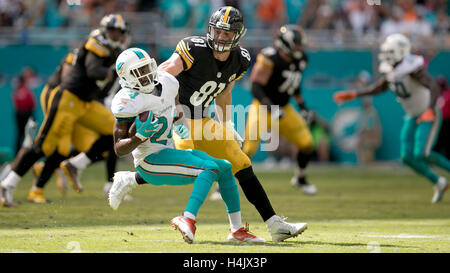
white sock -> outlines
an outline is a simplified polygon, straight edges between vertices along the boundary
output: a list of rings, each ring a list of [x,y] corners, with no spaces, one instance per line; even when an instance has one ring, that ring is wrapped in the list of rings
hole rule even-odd
[[[273,216],[269,218],[269,219],[265,221],[267,227],[268,226],[269,226],[273,224],[273,223],[278,217],[277,215],[273,215]]]
[[[229,219],[231,232],[234,232],[242,228],[241,212],[239,211],[237,212],[235,212],[227,215]]]
[[[20,180],[21,180],[21,178],[18,174],[13,171],[11,171],[1,183],[2,186],[5,187],[10,187],[15,188]]]
[[[22,144],[22,147],[29,148],[32,146],[33,142],[33,138],[31,136],[27,135],[26,135]]]
[[[69,160],[69,162],[75,166],[76,168],[81,169],[85,169],[91,162],[91,160],[87,157],[85,153],[81,153],[77,155]]]
[[[196,216],[191,213],[187,211],[186,210],[183,214],[183,216],[184,216],[193,220],[195,220]]]
[[[11,165],[9,164],[6,164],[2,165],[2,168],[0,172],[0,181],[1,181],[10,173],[11,169]]]

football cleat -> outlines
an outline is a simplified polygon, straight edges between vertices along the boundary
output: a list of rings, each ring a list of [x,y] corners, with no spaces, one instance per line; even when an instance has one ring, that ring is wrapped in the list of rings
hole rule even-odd
[[[113,180],[114,180],[109,191],[109,205],[115,210],[117,210],[120,204],[126,195],[131,192],[133,188],[137,186],[137,184],[132,175],[134,173],[125,171],[115,173]]]
[[[245,228],[243,227],[238,230],[234,232],[230,232],[230,233],[227,238],[227,241],[231,242],[244,243],[265,243],[266,241],[262,238],[256,236],[250,233],[248,227],[248,226],[247,222]]]
[[[58,188],[60,192],[63,196],[66,195],[67,191],[67,186],[68,180],[67,182],[67,177],[63,171],[59,168],[55,170],[56,179],[56,183]]]
[[[434,187],[434,194],[432,198],[432,203],[438,203],[442,198],[445,192],[449,187],[448,181],[447,181],[445,177],[440,177],[438,181]]]
[[[183,216],[177,216],[170,221],[175,230],[179,229],[178,230],[181,232],[183,238],[186,243],[191,244],[194,242],[194,238],[196,229],[195,223],[196,225],[196,221],[187,217]]]
[[[30,188],[27,198],[27,200],[34,203],[38,203],[42,204],[44,203],[48,203],[48,200],[44,197],[43,193],[43,189],[39,188],[35,190],[31,189]]]
[[[62,170],[67,177],[69,182],[72,186],[77,192],[82,192],[83,188],[81,184],[80,177],[81,172],[72,164],[68,160],[64,160],[60,165],[61,170]]]
[[[280,242],[292,237],[296,237],[297,236],[307,229],[307,223],[288,223],[284,221],[288,218],[275,215],[270,218],[270,219],[266,221],[266,225],[273,241]]]
[[[309,184],[304,176],[293,176],[291,180],[291,184],[292,186],[300,188],[300,189],[304,194],[309,195],[314,195],[317,193],[317,189],[315,185],[311,184]]]
[[[15,189],[15,187],[7,187],[9,186],[3,187],[5,186],[0,185],[0,201],[3,207],[14,207],[16,206],[13,200],[13,196]]]

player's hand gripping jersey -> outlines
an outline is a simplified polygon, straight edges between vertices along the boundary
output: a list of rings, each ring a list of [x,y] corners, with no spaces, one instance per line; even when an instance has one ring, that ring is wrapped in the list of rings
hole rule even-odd
[[[177,78],[180,83],[180,104],[188,106],[190,113],[186,113],[188,118],[204,118],[208,113],[207,109],[216,96],[222,92],[232,81],[240,79],[249,68],[251,59],[249,52],[245,49],[239,46],[231,50],[231,54],[227,60],[222,62],[214,58],[212,50],[208,45],[206,37],[192,36],[184,39],[179,42],[176,48],[175,52],[180,55],[183,62],[184,71],[179,74]]]
[[[410,75],[424,68],[424,60],[422,56],[414,55],[407,56],[394,68],[385,62],[380,63],[380,73],[385,73],[389,88],[391,90],[397,95],[397,99],[402,105],[406,113],[411,117],[415,117],[421,114],[429,107],[430,103],[431,94],[429,89],[421,84],[421,83]]]
[[[132,123],[139,114],[151,110],[154,118],[158,119],[158,126],[154,134],[136,148],[132,153],[136,167],[148,155],[169,147],[174,148],[172,137],[172,128],[175,109],[175,98],[178,93],[178,82],[173,76],[166,72],[158,71],[158,78],[159,84],[155,86],[155,92],[148,94],[139,92],[130,88],[122,88],[115,96],[112,102],[111,109],[118,122],[128,122]]]
[[[308,62],[306,53],[302,52],[302,56],[299,60],[295,60],[291,62],[286,61],[281,57],[279,52],[273,46],[262,49],[260,54],[258,54],[256,61],[264,66],[272,69],[272,74],[268,82],[264,87],[264,94],[270,99],[272,103],[281,107],[288,104],[290,97],[300,93],[300,84],[302,77],[303,71],[306,67]],[[263,101],[259,94],[253,94],[258,100]]]

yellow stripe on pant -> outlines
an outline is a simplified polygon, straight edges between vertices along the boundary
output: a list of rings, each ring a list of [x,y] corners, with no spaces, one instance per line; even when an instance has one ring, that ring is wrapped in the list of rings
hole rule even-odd
[[[232,165],[232,170],[234,175],[239,171],[247,168],[251,166],[251,162],[248,156],[242,151],[237,143],[234,139],[234,135],[218,122],[209,117],[201,119],[190,119],[186,118],[189,127],[190,133],[189,139],[181,140],[175,133],[173,137],[176,148],[182,150],[193,149],[202,151],[215,158],[228,160]]]
[[[282,107],[285,113],[285,114],[279,121],[279,134],[295,145],[300,151],[309,152],[313,149],[313,139],[310,131],[305,121],[297,111],[289,104]],[[267,111],[265,107],[260,107],[261,105],[257,99],[253,99],[247,119],[246,127],[245,140],[243,148],[243,151],[250,157],[254,156],[258,148],[261,137],[261,135],[272,128],[270,112]],[[263,116],[266,121],[266,124],[262,123]]]
[[[47,111],[35,142],[41,149],[46,156],[50,155],[57,149],[60,154],[65,156],[69,155],[73,136],[78,142],[80,135],[72,134],[78,131],[78,125],[82,126],[92,131],[98,135],[112,135],[114,123],[114,118],[111,112],[105,106],[98,102],[94,101],[87,102],[80,99],[69,91],[58,87],[51,91],[48,101]],[[82,144],[77,145],[85,149],[89,146],[96,140],[91,137],[83,136]]]

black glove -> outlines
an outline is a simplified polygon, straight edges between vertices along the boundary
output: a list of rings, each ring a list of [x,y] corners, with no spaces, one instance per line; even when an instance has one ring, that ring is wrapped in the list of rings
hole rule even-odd
[[[312,110],[308,110],[304,109],[306,110],[301,110],[301,114],[305,121],[307,125],[310,125],[314,119],[315,117],[315,112]]]

